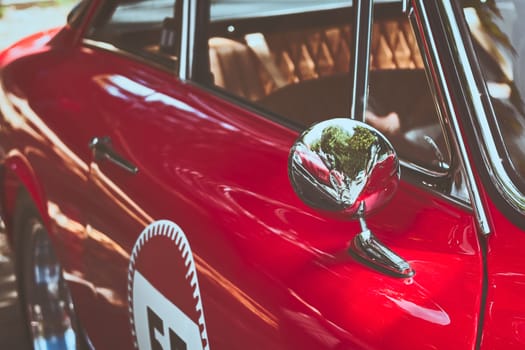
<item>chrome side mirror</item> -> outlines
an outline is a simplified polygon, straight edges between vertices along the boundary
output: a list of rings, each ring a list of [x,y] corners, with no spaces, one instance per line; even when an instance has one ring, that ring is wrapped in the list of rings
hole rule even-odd
[[[365,218],[388,202],[392,197],[398,185],[400,173],[399,161],[391,144],[379,131],[364,123],[348,118],[335,118],[314,125],[302,133],[292,148],[289,157],[289,178],[296,193],[303,202],[312,207],[344,219],[358,218],[363,231],[355,237],[350,246],[349,252],[360,261],[376,269],[398,277],[411,277],[414,273],[407,262],[379,242],[367,226]]]

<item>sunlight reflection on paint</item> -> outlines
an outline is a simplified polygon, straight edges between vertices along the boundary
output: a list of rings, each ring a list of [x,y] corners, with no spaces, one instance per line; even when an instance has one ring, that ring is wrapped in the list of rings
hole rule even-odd
[[[449,315],[443,309],[436,305],[435,306],[440,309],[433,309],[419,305],[413,302],[407,300],[401,299],[397,299],[387,295],[384,296],[392,301],[399,307],[414,317],[436,324],[444,326],[449,325],[451,322]]]

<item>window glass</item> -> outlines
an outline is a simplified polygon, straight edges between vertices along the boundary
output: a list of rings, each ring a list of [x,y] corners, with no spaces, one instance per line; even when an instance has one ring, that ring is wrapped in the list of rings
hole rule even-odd
[[[177,62],[180,43],[180,20],[176,17],[175,0],[146,0],[132,1],[126,0],[124,1],[109,1],[103,4],[88,32],[87,38],[108,43],[124,51],[141,56],[152,61],[172,66]]]
[[[525,183],[525,44],[525,23],[523,19],[525,15],[525,1],[501,0],[473,1],[464,1],[464,14],[472,35],[473,42],[486,83],[495,115],[495,127],[492,131],[503,150],[504,159],[497,161],[507,165],[507,169],[511,169],[511,175],[518,186],[522,186],[522,190]]]
[[[263,2],[250,0],[222,1],[212,1],[210,12],[211,19],[208,30],[209,60],[213,86],[271,113],[276,114],[303,127],[333,117],[348,116],[351,97],[350,70],[352,50],[352,17],[351,1],[273,1]],[[400,2],[376,1],[373,28],[369,101],[367,121],[383,132],[393,143],[402,160],[435,174],[446,174],[450,158],[427,81],[420,52],[406,14],[402,14]]]

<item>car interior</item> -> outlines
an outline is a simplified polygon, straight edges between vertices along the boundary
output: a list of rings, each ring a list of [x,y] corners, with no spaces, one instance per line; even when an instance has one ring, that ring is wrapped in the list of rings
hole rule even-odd
[[[259,12],[258,16],[230,18],[216,15],[212,4],[209,28],[209,63],[212,85],[235,97],[248,101],[266,111],[283,117],[302,128],[329,118],[348,116],[350,108],[351,84],[350,68],[352,63],[352,8],[340,6],[309,12],[299,10],[277,13],[270,11],[271,15]],[[399,132],[388,135],[400,157],[435,173],[446,173],[449,166],[449,156],[427,80],[422,57],[406,14],[401,13],[401,3],[381,2],[375,9],[372,34],[368,110],[381,117],[395,111],[399,115],[401,127]]]

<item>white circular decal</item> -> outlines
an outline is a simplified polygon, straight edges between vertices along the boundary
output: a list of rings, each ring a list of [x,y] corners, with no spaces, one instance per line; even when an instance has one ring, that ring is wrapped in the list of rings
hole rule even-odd
[[[186,236],[179,226],[171,221],[161,220],[152,223],[143,230],[133,248],[128,271],[128,301],[131,325],[136,347],[140,350],[209,350],[204,316],[195,264],[192,252]]]

